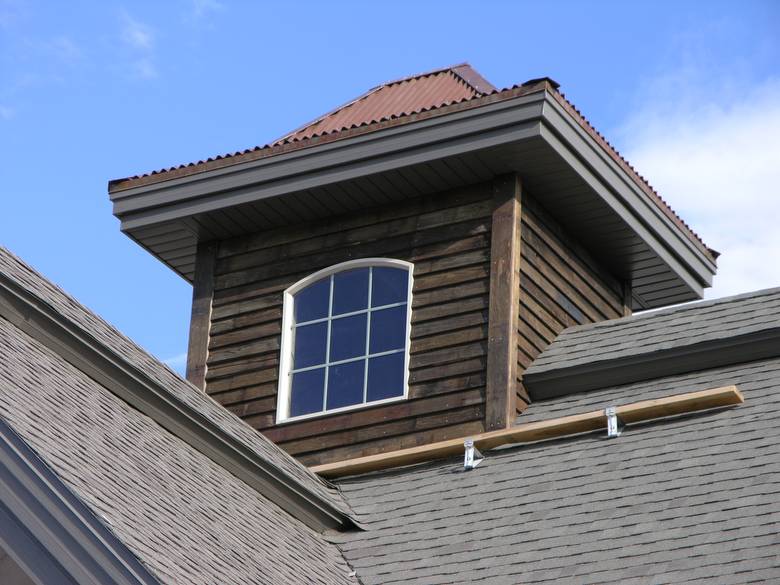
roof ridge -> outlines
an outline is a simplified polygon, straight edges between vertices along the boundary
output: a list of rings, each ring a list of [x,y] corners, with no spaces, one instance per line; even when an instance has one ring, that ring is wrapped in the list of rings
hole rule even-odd
[[[621,326],[630,323],[682,313],[689,311],[704,309],[714,306],[738,302],[750,299],[756,299],[763,296],[780,295],[780,286],[778,286],[712,299],[691,302],[655,310],[649,310],[640,313],[619,318],[573,326],[564,330],[561,335],[572,335],[580,332]]]
[[[411,75],[380,83],[354,98],[337,106],[313,119],[297,127],[293,130],[270,142],[265,146],[275,146],[293,137],[307,128],[315,125],[338,112],[345,110],[383,89],[406,82],[431,76],[445,72],[450,72],[478,94],[475,98],[486,94],[476,84],[481,83],[486,84],[493,92],[496,88],[486,80],[466,61],[458,64]],[[470,73],[463,73],[459,71],[467,67]],[[395,115],[402,116],[407,114],[403,112]],[[318,136],[317,132],[313,136]]]
[[[387,86],[399,84],[403,82],[430,76],[447,71],[453,71],[462,67],[471,67],[469,63],[464,61],[460,63],[413,74],[407,76],[386,81],[372,88],[372,90]]]

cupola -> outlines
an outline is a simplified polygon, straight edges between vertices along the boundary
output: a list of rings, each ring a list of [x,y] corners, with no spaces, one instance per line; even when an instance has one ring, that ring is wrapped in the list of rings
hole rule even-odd
[[[111,181],[108,190],[123,231],[194,286],[187,377],[210,396],[307,464],[327,463],[510,427],[535,396],[523,383],[523,374],[543,349],[569,326],[619,318],[635,311],[699,299],[715,274],[717,257],[565,98],[554,80],[540,77],[505,89],[497,89],[466,63],[385,83],[270,144],[140,176]]]

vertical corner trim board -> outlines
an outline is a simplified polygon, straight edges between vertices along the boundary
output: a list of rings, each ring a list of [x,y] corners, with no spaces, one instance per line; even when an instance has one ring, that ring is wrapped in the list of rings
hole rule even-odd
[[[487,362],[485,420],[485,431],[507,428],[514,417],[517,373],[516,349],[517,345],[517,324],[519,305],[521,198],[521,183],[518,174],[510,174],[497,177],[493,184],[493,203],[490,262],[489,332]]]
[[[212,242],[198,243],[193,288],[192,305],[187,357],[186,372],[186,379],[200,389],[205,390],[206,365],[207,361],[214,283],[215,266],[217,251],[217,242]]]

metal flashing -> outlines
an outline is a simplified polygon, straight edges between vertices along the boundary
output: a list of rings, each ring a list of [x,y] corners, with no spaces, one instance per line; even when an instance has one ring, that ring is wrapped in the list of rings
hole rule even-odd
[[[616,406],[610,406],[605,409],[605,415],[607,419],[607,438],[616,438],[620,436],[625,425],[621,418],[619,417]]]
[[[475,447],[473,438],[467,438],[464,442],[464,470],[472,470],[478,466],[484,459],[484,457],[480,451]]]

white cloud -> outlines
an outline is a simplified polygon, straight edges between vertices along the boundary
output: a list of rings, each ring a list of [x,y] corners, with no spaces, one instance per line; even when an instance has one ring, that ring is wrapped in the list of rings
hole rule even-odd
[[[26,7],[21,0],[0,0],[0,28],[9,28],[14,24],[19,21],[22,15],[25,11]]]
[[[216,0],[191,0],[192,8],[192,15],[195,19],[199,19],[213,12],[217,12],[223,9],[224,7],[222,3]]]
[[[154,35],[151,28],[147,25],[135,19],[126,12],[122,12],[122,21],[121,40],[128,46],[134,49],[149,51],[153,49],[154,43]]]
[[[133,77],[144,79],[151,79],[158,76],[158,71],[155,62],[155,46],[156,40],[154,31],[151,27],[133,17],[127,11],[121,11],[121,21],[120,39],[130,53],[130,71]]]
[[[150,58],[142,58],[136,60],[133,65],[135,76],[144,79],[151,79],[158,76],[158,72],[156,67]]]
[[[655,80],[666,88],[662,93],[652,91],[627,122],[621,132],[628,147],[627,157],[669,203],[702,237],[706,243],[722,253],[714,286],[705,296],[711,298],[780,285],[780,138],[780,80],[774,79],[736,91],[733,85],[717,88],[696,82],[697,75]]]

